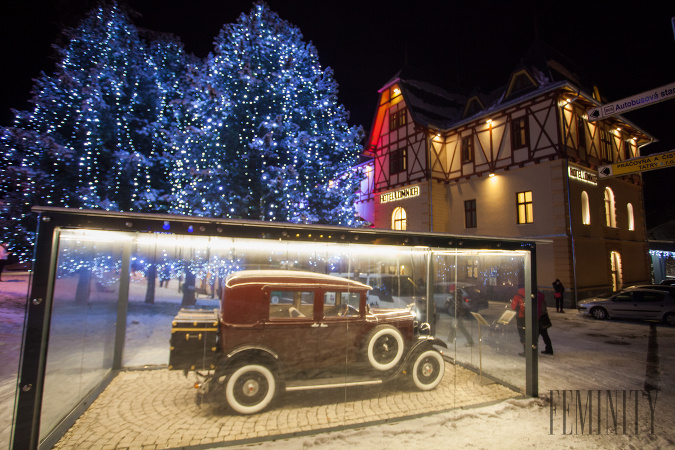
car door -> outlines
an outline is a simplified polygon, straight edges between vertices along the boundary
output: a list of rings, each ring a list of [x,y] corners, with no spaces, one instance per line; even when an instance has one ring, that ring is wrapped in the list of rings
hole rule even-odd
[[[316,359],[317,321],[315,317],[315,293],[313,289],[274,286],[265,289],[265,296],[269,304],[269,316],[264,328],[264,342],[278,354],[280,362],[289,370],[298,371],[306,371],[314,368]]]
[[[666,296],[664,292],[654,291],[642,291],[634,293],[636,294],[636,303],[639,314],[639,318],[648,319],[660,319],[663,309],[664,311],[666,300]]]
[[[318,329],[317,354],[317,365],[330,371],[343,374],[349,373],[345,365],[354,362],[358,357],[357,351],[354,346],[358,336],[363,333],[363,329],[365,322],[364,315],[360,310],[361,299],[365,292],[359,291],[344,291],[337,289],[327,289],[323,294],[323,301],[319,308],[321,312],[321,320]]]
[[[633,296],[635,292],[627,291],[625,292],[620,292],[612,297],[606,306],[608,307],[610,316],[617,318],[624,317],[622,318],[635,317],[635,309]]]

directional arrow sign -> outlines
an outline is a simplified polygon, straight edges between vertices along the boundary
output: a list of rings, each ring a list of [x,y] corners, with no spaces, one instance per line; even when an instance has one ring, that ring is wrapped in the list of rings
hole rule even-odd
[[[593,122],[617,114],[621,114],[636,109],[655,104],[668,99],[675,98],[675,82],[670,84],[630,97],[611,103],[597,107],[592,108],[587,110],[588,121]]]
[[[614,177],[631,173],[653,170],[670,167],[675,167],[675,149],[668,152],[659,153],[643,157],[630,159],[619,163],[598,167],[598,178]]]

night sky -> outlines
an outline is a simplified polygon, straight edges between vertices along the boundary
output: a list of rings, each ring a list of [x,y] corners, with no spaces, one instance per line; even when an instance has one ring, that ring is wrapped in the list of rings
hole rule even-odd
[[[662,1],[622,2],[593,0],[575,1],[434,1],[326,0],[314,1],[268,0],[270,7],[284,19],[299,27],[305,38],[317,47],[322,66],[333,68],[340,90],[339,99],[351,114],[350,124],[362,125],[368,133],[374,116],[378,91],[405,63],[431,73],[470,92],[476,86],[487,92],[506,83],[508,77],[535,38],[541,39],[581,66],[606,98],[616,101],[675,81],[675,39],[671,18],[675,16],[674,3]],[[83,14],[97,3],[89,0],[11,0],[3,8],[0,25],[3,74],[0,116],[0,125],[10,125],[12,120],[10,108],[27,109],[32,81],[42,70],[50,74],[54,63],[51,45],[58,41],[62,25],[75,26]],[[133,19],[137,26],[178,35],[188,51],[202,57],[212,51],[212,42],[224,24],[235,22],[240,13],[251,11],[252,2],[241,0],[128,0],[127,4],[139,15]],[[661,141],[643,148],[645,154],[675,149],[675,99],[624,114],[626,118]],[[661,195],[666,191],[675,192],[675,168],[645,173],[645,199],[648,209],[648,224],[652,226],[674,211],[672,196]]]

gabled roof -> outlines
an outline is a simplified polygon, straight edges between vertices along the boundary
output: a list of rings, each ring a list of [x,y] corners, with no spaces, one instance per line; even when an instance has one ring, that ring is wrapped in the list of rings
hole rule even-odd
[[[591,103],[599,104],[600,97],[596,87],[588,81],[582,69],[568,58],[541,40],[537,40],[532,44],[523,57],[515,66],[505,85],[484,93],[476,89],[468,95],[459,87],[450,85],[444,80],[440,81],[409,67],[402,69],[378,91],[382,93],[395,84],[399,86],[404,100],[414,122],[420,125],[442,131],[457,127],[483,116],[516,104],[525,100],[553,90],[562,89],[579,93]],[[468,102],[479,102],[483,107],[479,110]],[[638,129],[621,115],[618,119]]]
[[[449,91],[441,87],[437,80],[432,80],[428,74],[424,74],[410,67],[406,67],[398,72],[380,91],[381,92],[393,84],[397,84],[400,88],[407,107],[415,123],[425,126],[436,128],[445,128],[461,118],[466,102],[466,96],[459,93]]]

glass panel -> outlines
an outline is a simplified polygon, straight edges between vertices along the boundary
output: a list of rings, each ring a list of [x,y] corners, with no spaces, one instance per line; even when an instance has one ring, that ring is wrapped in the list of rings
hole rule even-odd
[[[512,300],[525,281],[525,254],[520,252],[464,251],[441,251],[434,252],[434,299],[439,315],[436,335],[447,341],[456,360],[465,365],[481,371],[483,375],[489,375],[522,388],[524,384],[525,359],[521,355],[523,348],[518,330],[518,311],[513,309]],[[473,278],[467,268],[477,266],[477,276]]]
[[[121,352],[122,368],[152,369],[118,373],[108,398],[118,399],[120,385],[133,392],[126,400],[129,408],[153,408],[151,396],[143,403],[149,384],[164,392],[162,398],[176,394],[167,414],[179,416],[200,401],[202,419],[215,426],[244,423],[251,413],[277,423],[291,411],[323,407],[331,423],[309,424],[307,430],[385,419],[385,415],[360,414],[359,402],[404,397],[399,410],[386,412],[386,419],[425,413],[494,400],[487,388],[484,397],[456,398],[456,384],[499,382],[525,390],[525,365],[512,298],[529,277],[528,252],[310,242],[323,231],[309,229],[287,237],[299,241],[226,237],[136,233],[101,233],[88,230],[63,232],[59,244],[42,423],[44,436],[112,371],[114,356]],[[74,440],[91,423],[83,419],[64,439],[63,446],[77,446]],[[194,445],[196,437],[187,432],[182,442],[171,427],[167,437],[174,445]],[[125,336],[116,336],[117,310],[127,311]],[[133,432],[144,425],[120,419],[119,429],[110,434]],[[239,440],[235,432],[223,431],[217,442]],[[275,434],[275,430],[260,429],[254,437]],[[157,437],[148,431],[148,445],[157,445]],[[358,404],[348,414],[344,404]],[[503,397],[505,390],[501,386],[494,395]],[[115,342],[123,342],[123,349],[114,349]],[[129,279],[128,297],[122,288]]]
[[[60,235],[56,275],[53,290],[52,310],[43,397],[40,436],[44,436],[78,404],[82,398],[98,385],[112,369],[123,238],[119,233],[63,230]]]

